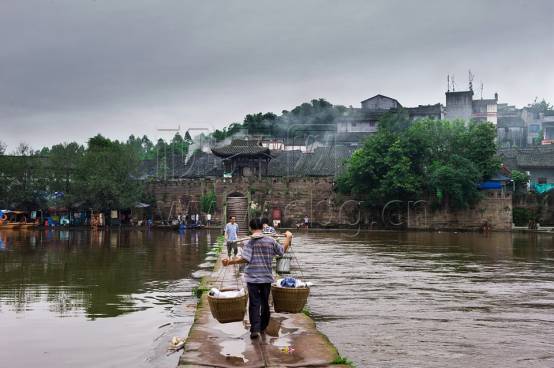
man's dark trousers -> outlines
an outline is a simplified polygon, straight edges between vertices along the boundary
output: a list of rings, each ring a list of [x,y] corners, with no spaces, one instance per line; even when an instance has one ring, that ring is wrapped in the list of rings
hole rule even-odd
[[[247,283],[249,298],[249,317],[251,326],[250,331],[253,332],[261,332],[265,330],[269,323],[270,316],[269,301],[269,297],[271,289],[271,283]]]
[[[228,257],[232,257],[231,256],[234,252],[234,256],[237,256],[238,252],[238,247],[237,242],[233,241],[227,241],[227,247]]]

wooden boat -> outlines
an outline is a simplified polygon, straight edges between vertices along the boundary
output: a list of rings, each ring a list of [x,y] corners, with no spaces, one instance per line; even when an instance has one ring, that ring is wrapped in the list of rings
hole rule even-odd
[[[37,227],[39,223],[33,222],[27,222],[27,216],[28,212],[22,211],[9,211],[3,210],[0,219],[0,229],[27,229]]]

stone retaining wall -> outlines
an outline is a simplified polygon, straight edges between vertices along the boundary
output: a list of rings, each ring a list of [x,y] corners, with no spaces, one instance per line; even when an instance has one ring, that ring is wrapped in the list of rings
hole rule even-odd
[[[334,177],[278,178],[267,177],[262,179],[248,178],[217,178],[183,179],[164,182],[155,182],[149,184],[157,203],[156,214],[162,218],[167,219],[169,215],[201,213],[200,202],[202,196],[213,190],[216,195],[216,205],[211,217],[214,223],[222,223],[225,215],[225,203],[228,195],[240,193],[249,199],[252,214],[265,216],[271,219],[272,209],[277,208],[282,211],[282,226],[292,226],[303,221],[304,216],[308,216],[310,221],[322,227],[359,227],[366,230],[375,227],[424,229],[458,229],[473,230],[478,229],[486,222],[495,230],[510,230],[512,226],[512,200],[509,193],[490,191],[486,192],[485,198],[474,208],[462,211],[432,211],[421,203],[413,203],[395,202],[383,209],[364,205],[359,202],[334,192]]]
[[[307,215],[313,222],[338,222],[336,216],[338,212],[334,205],[337,196],[333,190],[334,178],[264,178],[260,179],[244,178],[219,178],[215,179],[203,178],[201,179],[185,179],[163,182],[150,183],[150,187],[156,200],[157,206],[156,214],[164,218],[177,213],[200,213],[200,201],[202,196],[211,191],[216,193],[216,204],[213,214],[212,220],[217,223],[221,222],[224,215],[225,202],[228,195],[234,193],[240,193],[249,198],[250,203],[253,204],[252,212],[261,215],[271,217],[272,209],[279,208],[282,212],[284,224],[289,225],[299,222]]]

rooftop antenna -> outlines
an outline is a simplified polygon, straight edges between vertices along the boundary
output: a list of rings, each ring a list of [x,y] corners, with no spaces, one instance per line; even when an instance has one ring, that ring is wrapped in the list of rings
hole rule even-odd
[[[483,92],[484,86],[482,81],[480,84],[480,97],[482,101],[483,98]]]
[[[473,91],[473,83],[474,75],[471,71],[470,69],[468,72],[469,88],[470,91]]]
[[[447,74],[447,92],[450,92],[450,76],[451,75]]]
[[[451,76],[452,86],[452,92],[455,92],[455,76],[453,75]]]

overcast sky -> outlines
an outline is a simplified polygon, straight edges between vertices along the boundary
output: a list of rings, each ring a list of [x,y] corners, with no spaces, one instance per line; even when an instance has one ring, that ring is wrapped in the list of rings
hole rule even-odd
[[[253,112],[279,112],[315,98],[325,98],[335,104],[359,106],[360,101],[379,93],[396,98],[405,106],[443,102],[447,73],[454,74],[458,91],[467,88],[467,72],[470,68],[475,75],[474,86],[484,83],[484,98],[498,92],[500,101],[523,107],[537,96],[554,102],[554,0],[449,1],[323,1],[283,0],[275,1],[95,0],[0,0],[0,141],[7,143],[10,152],[23,140],[35,148],[75,140],[82,143],[95,134],[121,139],[133,134],[167,138],[170,134],[157,132],[156,128],[220,128]]]

